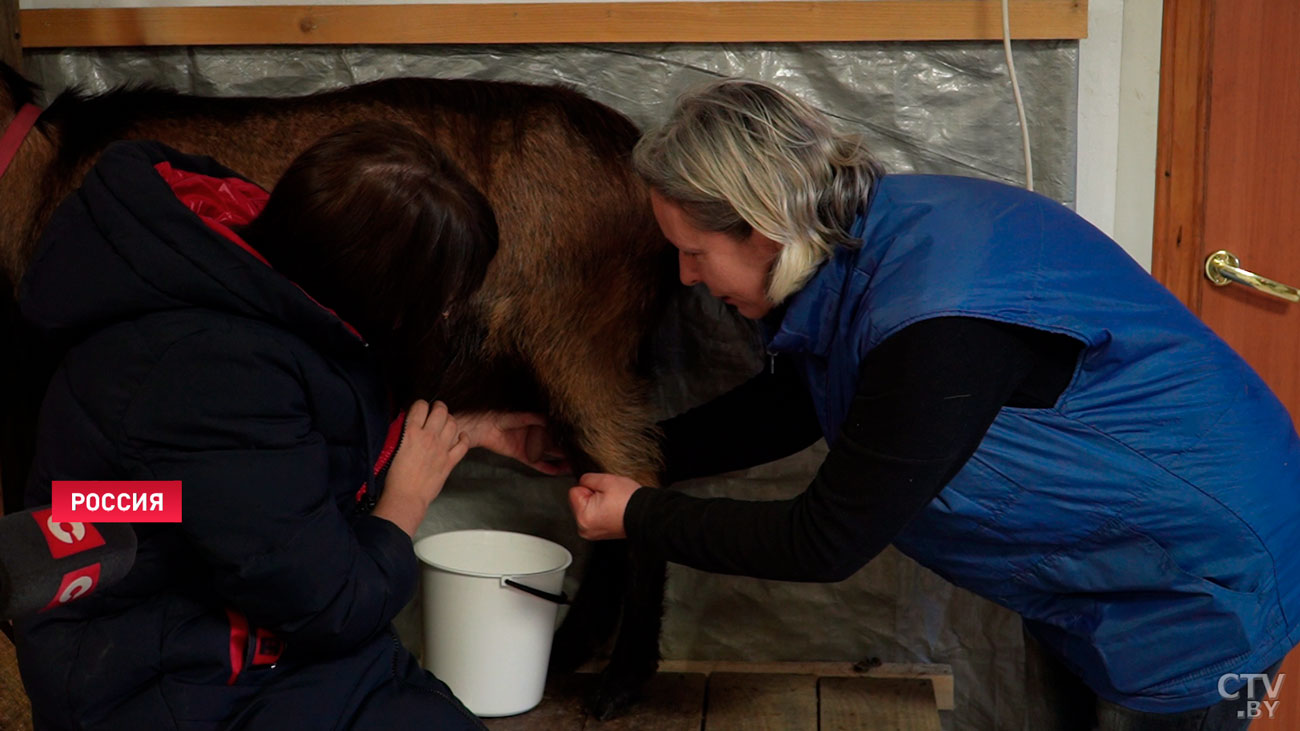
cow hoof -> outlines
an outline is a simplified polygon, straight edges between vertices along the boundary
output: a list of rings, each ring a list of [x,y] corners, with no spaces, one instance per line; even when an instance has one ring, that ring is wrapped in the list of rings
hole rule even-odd
[[[584,709],[588,715],[602,721],[607,721],[624,715],[640,697],[641,684],[615,679],[602,674],[591,689],[584,696]]]

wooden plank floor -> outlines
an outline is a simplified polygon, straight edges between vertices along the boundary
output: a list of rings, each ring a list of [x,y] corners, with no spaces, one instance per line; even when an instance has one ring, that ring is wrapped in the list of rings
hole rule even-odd
[[[16,654],[13,644],[5,634],[0,633],[0,729],[7,731],[30,731],[32,727],[30,706],[22,684],[17,665]]]
[[[551,678],[540,706],[528,713],[508,718],[484,719],[490,731],[851,731],[940,731],[940,723],[934,683],[929,677],[821,676],[797,672],[771,672],[661,672],[647,684],[643,700],[626,716],[606,722],[587,718],[582,711],[582,694],[596,676],[582,673]]]

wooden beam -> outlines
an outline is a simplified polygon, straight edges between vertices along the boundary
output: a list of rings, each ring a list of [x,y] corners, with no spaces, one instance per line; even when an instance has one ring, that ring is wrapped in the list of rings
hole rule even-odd
[[[25,47],[220,45],[667,42],[761,42],[941,40],[987,40],[1001,38],[1000,3],[996,0],[742,0],[715,2],[575,2],[384,5],[283,5],[277,6],[36,9],[21,11]],[[1087,0],[1011,0],[1011,30],[1016,39],[1077,39],[1087,36]]]
[[[928,680],[922,679],[848,678],[821,678],[819,685],[821,731],[852,731],[858,729],[893,729],[899,731],[941,731],[940,717],[933,701],[933,691]]]
[[[22,71],[21,41],[19,21],[20,13],[18,6],[18,0],[0,0],[0,60],[18,70]]]

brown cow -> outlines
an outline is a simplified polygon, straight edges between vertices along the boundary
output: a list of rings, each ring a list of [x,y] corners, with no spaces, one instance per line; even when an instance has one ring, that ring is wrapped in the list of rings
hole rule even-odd
[[[31,358],[16,366],[19,352],[33,352],[8,295],[16,286],[57,203],[75,188],[107,143],[124,138],[155,139],[187,153],[207,155],[269,189],[296,154],[322,135],[357,120],[394,119],[422,132],[447,152],[492,203],[500,224],[500,248],[453,354],[446,360],[430,356],[413,375],[420,395],[445,399],[454,410],[535,409],[549,413],[575,465],[634,476],[645,484],[657,484],[659,453],[645,385],[636,368],[640,347],[675,274],[672,251],[659,232],[649,207],[647,190],[629,166],[629,153],[639,134],[630,121],[614,111],[570,90],[511,83],[458,80],[392,79],[300,98],[200,98],[152,88],[120,89],[92,97],[65,91],[45,110],[0,181],[0,269],[6,277],[6,367],[26,370],[4,377],[10,419],[2,468],[6,494],[17,494],[29,457],[35,410],[50,363]],[[556,639],[553,667],[574,668],[614,631],[620,600],[625,608],[622,629],[601,682],[588,697],[589,711],[606,718],[622,710],[657,666],[664,562],[628,556],[618,541],[595,546],[586,579]],[[36,88],[13,70],[0,63],[0,128],[6,127]]]

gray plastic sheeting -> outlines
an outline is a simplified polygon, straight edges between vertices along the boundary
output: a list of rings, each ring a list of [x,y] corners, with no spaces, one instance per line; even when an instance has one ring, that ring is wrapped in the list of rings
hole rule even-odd
[[[1023,183],[1019,129],[1001,47],[996,43],[841,43],[796,45],[476,46],[421,47],[134,49],[27,52],[27,72],[51,93],[76,82],[92,92],[129,82],[149,81],[193,93],[217,95],[292,95],[393,76],[440,76],[567,84],[625,113],[643,127],[662,119],[676,94],[701,81],[723,75],[768,79],[802,94],[849,127],[863,131],[888,170],[959,174]],[[1020,729],[1024,713],[1021,629],[1016,616],[953,586],[890,549],[847,581],[831,585],[806,585],[710,575],[673,565],[670,570],[662,648],[665,658],[736,660],[856,660],[874,656],[886,662],[945,662],[954,668],[957,711],[944,724],[955,729]],[[488,527],[534,533],[563,543],[577,555],[565,586],[573,592],[585,551],[570,522],[565,494],[571,479],[533,478],[497,459],[477,457],[462,466],[426,518],[421,535],[464,527]],[[763,366],[751,329],[705,296],[690,292],[678,298],[659,334],[655,362],[657,403],[665,416],[721,392]],[[1014,46],[1030,126],[1038,190],[1067,204],[1073,204],[1076,114],[1077,43],[1028,42]],[[792,497],[808,483],[826,450],[819,445],[776,464],[679,486],[691,494],[766,499]],[[420,648],[418,608],[411,606],[397,621],[408,646]]]

